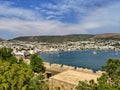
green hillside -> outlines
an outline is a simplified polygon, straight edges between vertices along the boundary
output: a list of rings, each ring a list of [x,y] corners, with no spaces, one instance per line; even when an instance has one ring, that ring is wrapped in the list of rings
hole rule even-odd
[[[108,33],[104,34],[98,34],[94,35],[90,34],[77,34],[67,35],[63,35],[59,36],[61,35],[57,36],[26,36],[18,37],[11,40],[29,41],[35,41],[42,42],[55,43],[59,43],[69,41],[74,41],[72,42],[79,41],[85,40],[83,41],[88,40],[120,40],[120,34],[111,33]]]
[[[33,36],[19,37],[12,39],[14,40],[27,41],[33,41],[44,42],[48,42],[52,43],[52,42],[56,43],[60,42],[73,41],[86,40],[87,40],[94,36],[95,35],[85,34],[76,34],[74,35],[70,35],[56,36]]]

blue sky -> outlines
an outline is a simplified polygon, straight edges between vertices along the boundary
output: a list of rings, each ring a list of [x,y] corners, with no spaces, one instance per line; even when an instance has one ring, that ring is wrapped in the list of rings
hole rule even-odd
[[[120,33],[120,0],[0,0],[0,37],[5,38],[7,39],[12,38],[19,36],[23,36],[40,35],[57,35],[76,34],[90,34],[109,33]]]

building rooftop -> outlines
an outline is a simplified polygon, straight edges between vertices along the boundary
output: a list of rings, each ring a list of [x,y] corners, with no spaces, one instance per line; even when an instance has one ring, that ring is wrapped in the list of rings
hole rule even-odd
[[[68,70],[66,71],[65,71],[56,75],[52,76],[51,79],[59,80],[60,81],[68,83],[75,85],[78,85],[79,81],[86,81],[84,80],[88,81],[93,79],[96,83],[97,79],[98,77],[99,79],[100,75],[92,74],[83,72],[79,72],[74,70]]]

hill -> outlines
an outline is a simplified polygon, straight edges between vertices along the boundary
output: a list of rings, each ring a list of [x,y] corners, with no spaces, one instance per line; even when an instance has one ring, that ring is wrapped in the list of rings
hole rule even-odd
[[[110,33],[107,33],[103,34],[98,34],[94,35],[90,34],[77,34],[69,35],[55,36],[30,36],[18,37],[11,40],[29,41],[33,41],[44,42],[55,43],[59,43],[69,41],[73,41],[73,42],[82,40],[86,41],[84,40],[120,40],[120,34]]]
[[[52,44],[52,42],[56,43],[68,41],[74,41],[72,42],[82,40],[87,40],[93,37],[95,35],[87,34],[76,34],[74,35],[70,35],[56,36],[32,36],[18,37],[11,40],[15,40],[26,41],[32,41],[45,42],[51,42]]]
[[[114,33],[107,33],[103,34],[98,34],[92,37],[91,39],[94,40],[102,39],[107,40],[120,40],[120,34]]]
[[[0,38],[0,41],[4,41],[4,39]]]

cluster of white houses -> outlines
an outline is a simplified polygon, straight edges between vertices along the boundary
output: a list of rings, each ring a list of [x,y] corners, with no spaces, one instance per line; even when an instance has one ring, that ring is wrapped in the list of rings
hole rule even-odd
[[[114,50],[112,49],[119,50],[120,48],[120,41],[111,40],[109,41],[79,41],[73,42],[69,41],[61,43],[53,43],[37,42],[21,41],[4,41],[0,42],[0,47],[8,47],[13,49],[14,53],[18,55],[19,54],[23,55],[25,53],[33,53],[44,52],[59,51],[68,51],[77,50],[92,49],[106,50],[110,49]]]

